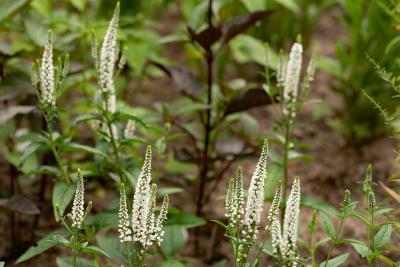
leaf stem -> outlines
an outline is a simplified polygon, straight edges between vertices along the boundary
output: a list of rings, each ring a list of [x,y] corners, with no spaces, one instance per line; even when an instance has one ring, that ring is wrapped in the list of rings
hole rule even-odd
[[[55,140],[54,140],[53,136],[53,132],[49,132],[49,140],[50,148],[58,166],[61,171],[63,177],[66,183],[69,184],[71,183],[71,179],[68,172],[65,169],[63,165],[64,165],[62,161],[56,148]]]
[[[290,149],[290,143],[291,127],[291,123],[289,117],[287,117],[285,123],[285,137],[283,161],[284,175],[284,177],[282,187],[283,194],[282,197],[282,201],[283,205],[281,207],[281,224],[283,223],[285,206],[286,206],[286,202],[288,186],[288,179],[289,181],[288,174],[289,155]]]
[[[132,267],[131,253],[130,249],[129,242],[127,242],[125,243],[126,249],[128,260],[128,266],[131,267]]]
[[[334,248],[338,239],[344,223],[345,219],[344,215],[341,219],[339,227],[334,239],[332,242],[331,246],[328,253],[327,257],[325,261],[324,267],[326,267],[329,260],[332,254]]]

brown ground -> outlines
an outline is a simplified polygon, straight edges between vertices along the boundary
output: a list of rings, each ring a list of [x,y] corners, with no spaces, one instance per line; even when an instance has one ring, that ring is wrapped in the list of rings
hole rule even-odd
[[[395,156],[395,141],[388,137],[382,137],[365,146],[358,148],[352,148],[344,146],[344,141],[340,135],[327,126],[326,121],[333,117],[335,113],[341,106],[340,98],[332,92],[329,88],[335,81],[325,73],[317,71],[310,98],[321,99],[331,107],[331,111],[318,119],[313,118],[312,107],[308,107],[299,115],[298,126],[295,132],[296,137],[303,143],[311,145],[304,152],[313,156],[315,160],[311,162],[294,164],[291,168],[291,173],[301,176],[302,194],[326,201],[337,208],[343,197],[344,188],[351,188],[354,193],[354,198],[360,198],[358,182],[364,177],[366,168],[369,163],[373,164],[375,181],[384,180],[394,171],[392,166]],[[145,81],[141,84],[142,88],[140,100],[132,96],[127,98],[133,104],[151,105],[156,100],[169,101],[175,96],[167,79],[150,80]],[[338,23],[332,15],[323,17],[315,30],[314,41],[321,47],[320,54],[334,56],[334,42],[342,33]],[[230,255],[230,249],[220,229],[213,226],[203,233],[203,244],[207,246],[207,258],[211,258],[212,253],[214,259],[221,258]],[[273,108],[269,107],[251,111],[259,121],[264,134],[269,135],[274,113]],[[20,266],[54,266],[56,251],[52,251]],[[353,219],[345,228],[343,236],[349,238],[363,238],[365,232],[361,225]],[[205,208],[209,218],[223,218],[224,211],[223,202],[219,199],[215,199]],[[176,21],[176,13],[172,12],[162,18],[169,23],[164,23],[163,33],[171,32]],[[310,218],[310,210],[304,209],[302,213],[301,237],[307,240],[307,225]],[[361,261],[357,255],[352,252],[350,259],[344,266],[366,266],[365,261]],[[171,45],[168,50],[168,56],[183,61],[179,47]],[[6,240],[8,228],[6,218],[0,217],[1,226],[0,233],[0,240]],[[245,168],[248,180],[255,162],[247,160],[241,163]],[[222,183],[215,196],[224,194],[227,183]],[[190,260],[192,266],[210,266],[198,260]],[[378,201],[385,201],[385,195],[378,189]],[[4,251],[6,245],[4,241],[0,243],[0,254]],[[322,259],[326,254],[326,247],[317,255]],[[321,237],[322,233],[318,231],[316,238]],[[187,247],[182,254],[191,250]],[[347,252],[353,249],[346,249]]]

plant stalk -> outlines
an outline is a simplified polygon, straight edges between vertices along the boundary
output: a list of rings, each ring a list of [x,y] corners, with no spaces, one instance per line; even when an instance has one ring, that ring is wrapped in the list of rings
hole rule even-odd
[[[71,179],[68,172],[65,170],[64,165],[56,148],[56,147],[53,136],[53,132],[50,132],[49,134],[49,138],[50,148],[57,164],[62,173],[64,180],[67,184],[69,184],[71,183]]]
[[[334,248],[338,239],[344,223],[345,218],[343,217],[342,216],[338,230],[333,241],[332,242],[331,246],[328,253],[327,257],[325,261],[324,267],[326,267],[329,260],[332,254]]]

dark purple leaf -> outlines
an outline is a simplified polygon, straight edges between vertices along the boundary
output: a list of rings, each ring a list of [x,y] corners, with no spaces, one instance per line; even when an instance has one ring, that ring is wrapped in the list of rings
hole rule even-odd
[[[202,84],[201,84],[199,79],[196,75],[186,68],[170,66],[152,62],[156,66],[162,70],[170,77],[174,84],[177,90],[187,95],[195,98],[199,96],[203,88]]]
[[[36,205],[29,199],[24,196],[19,194],[14,194],[11,198],[7,199],[1,199],[0,202],[0,206],[1,206],[10,210],[24,214],[28,214],[32,215],[41,213],[40,212],[40,211]]]
[[[223,44],[225,44],[229,42],[232,38],[239,34],[243,32],[248,28],[265,17],[270,15],[275,11],[271,10],[267,10],[263,11],[259,11],[251,13],[250,14],[234,18],[230,20],[229,20],[222,25],[222,30]]]
[[[199,33],[197,33],[192,29],[188,26],[188,30],[192,40],[195,41],[200,44],[203,48],[207,50],[208,49],[220,38],[222,33],[220,29],[213,27],[209,27]]]
[[[37,107],[33,106],[11,106],[4,109],[0,110],[0,126],[2,125],[14,117],[19,114],[25,114],[30,113]]]
[[[273,101],[272,101],[270,96],[262,89],[248,89],[250,90],[242,91],[233,97],[232,98],[227,105],[226,112],[225,110],[225,115],[228,115],[233,113],[242,111],[247,110],[251,108],[260,106],[272,104]]]
[[[179,161],[184,162],[192,162],[190,163],[196,162],[196,158],[188,149],[184,148],[178,148],[174,147],[173,149],[174,153],[174,157]]]

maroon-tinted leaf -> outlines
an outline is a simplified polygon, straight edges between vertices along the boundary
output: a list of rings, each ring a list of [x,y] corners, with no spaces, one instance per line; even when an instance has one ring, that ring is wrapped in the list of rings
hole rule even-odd
[[[24,214],[29,214],[31,215],[40,213],[40,211],[36,205],[29,199],[24,196],[19,194],[14,194],[11,198],[5,199],[0,199],[0,206],[1,206],[10,210]]]
[[[222,33],[220,29],[213,27],[209,27],[199,33],[197,33],[192,29],[188,26],[188,30],[192,40],[195,41],[200,44],[203,48],[207,50],[208,49],[220,38]]]
[[[32,112],[35,108],[35,106],[12,106],[8,107],[6,109],[0,110],[0,126],[2,125],[14,117],[19,114],[26,114]]]
[[[188,95],[195,98],[199,96],[203,88],[202,84],[201,84],[199,79],[196,75],[186,68],[170,66],[153,62],[151,63],[158,67],[166,73],[170,77],[174,84],[177,90],[184,94]]]
[[[185,162],[190,162],[192,163],[197,161],[195,155],[193,155],[191,151],[190,151],[186,148],[178,148],[174,147],[173,150],[174,154],[174,158],[178,160],[178,161]]]
[[[273,101],[272,101],[270,96],[262,89],[248,89],[250,90],[242,91],[233,97],[232,98],[227,105],[225,113],[225,115],[228,115],[233,113],[242,111],[247,110],[254,107],[272,104]]]
[[[248,28],[265,17],[270,15],[275,11],[271,10],[266,10],[264,11],[259,11],[251,13],[250,14],[234,18],[225,22],[222,26],[222,28],[223,44],[224,44],[228,43],[232,38],[239,34],[243,32]]]

